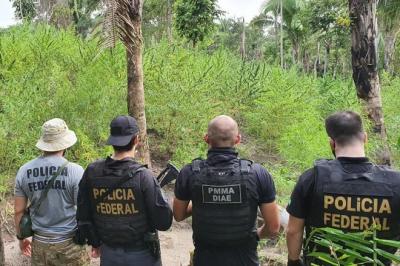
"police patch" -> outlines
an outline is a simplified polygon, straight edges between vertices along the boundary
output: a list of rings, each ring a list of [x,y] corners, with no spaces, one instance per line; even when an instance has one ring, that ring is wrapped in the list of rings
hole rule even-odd
[[[232,185],[217,186],[213,185],[202,185],[202,191],[203,203],[226,204],[233,204],[242,203],[242,196],[241,185],[239,184],[236,184]]]

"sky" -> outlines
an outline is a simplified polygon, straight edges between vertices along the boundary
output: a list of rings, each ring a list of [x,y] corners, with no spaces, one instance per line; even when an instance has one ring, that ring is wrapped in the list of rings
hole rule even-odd
[[[12,3],[8,0],[0,0],[0,27],[6,27],[16,23],[14,16],[14,11],[12,7]]]
[[[253,17],[259,13],[263,2],[263,0],[218,0],[218,4],[221,9],[227,12],[226,17],[235,17],[237,18],[244,17],[248,23]],[[0,0],[0,27],[6,27],[15,24],[16,22],[14,15],[14,11],[11,4],[10,0]]]
[[[226,16],[229,17],[234,17],[239,18],[244,17],[246,21],[246,22],[250,22],[252,18],[260,13],[261,7],[264,1],[262,0],[218,0],[218,4],[221,9],[227,12]]]

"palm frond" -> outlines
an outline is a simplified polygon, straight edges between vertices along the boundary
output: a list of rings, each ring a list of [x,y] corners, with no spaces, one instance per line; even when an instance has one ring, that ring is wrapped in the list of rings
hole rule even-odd
[[[133,48],[142,42],[141,35],[138,30],[134,25],[134,21],[140,19],[140,0],[104,0],[105,7],[106,9],[103,21],[100,24],[102,28],[100,42],[100,47],[103,49],[114,49],[119,39],[121,41],[129,52],[133,54]]]

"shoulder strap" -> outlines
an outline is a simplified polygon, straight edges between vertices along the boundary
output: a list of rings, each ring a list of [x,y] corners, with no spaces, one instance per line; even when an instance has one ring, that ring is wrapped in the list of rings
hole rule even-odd
[[[243,173],[250,173],[250,169],[251,161],[246,160],[242,159],[240,159],[240,171]]]
[[[53,186],[55,180],[63,171],[66,167],[69,162],[67,160],[58,170],[55,174],[52,175],[50,179],[48,179],[48,182],[44,190],[41,194],[39,199],[38,200],[37,205],[33,213],[33,215],[35,214],[40,207],[44,199],[46,198],[50,188]],[[28,208],[29,208],[33,205],[31,204]]]
[[[200,159],[196,159],[192,161],[192,171],[196,173],[200,172],[201,168],[200,170],[200,165],[202,160]]]
[[[97,198],[95,205],[96,205],[107,197],[111,192],[117,188],[122,185],[130,179],[132,178],[138,173],[144,170],[147,167],[144,165],[142,165],[137,168],[132,169],[128,169],[128,174],[121,179],[116,182],[103,194],[101,196],[98,200]]]

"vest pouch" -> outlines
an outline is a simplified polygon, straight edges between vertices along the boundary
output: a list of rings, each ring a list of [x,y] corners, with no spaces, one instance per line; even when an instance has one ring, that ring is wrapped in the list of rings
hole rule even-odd
[[[24,212],[23,216],[22,216],[19,224],[20,230],[19,237],[23,239],[33,236],[32,223],[31,217],[30,216],[29,209],[26,209]]]

